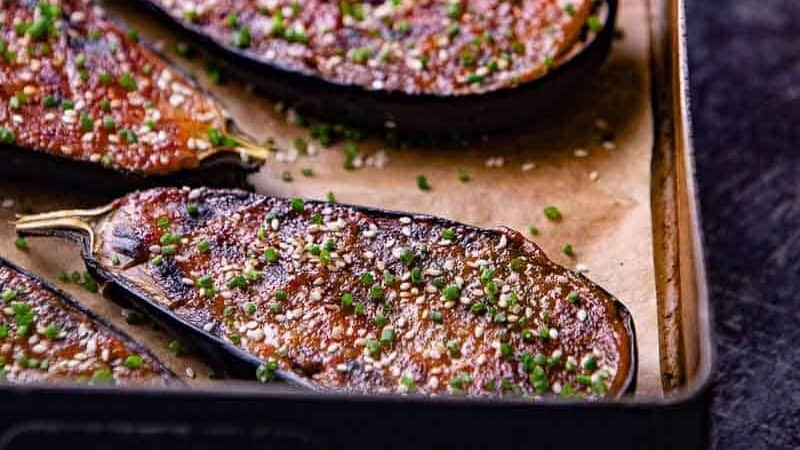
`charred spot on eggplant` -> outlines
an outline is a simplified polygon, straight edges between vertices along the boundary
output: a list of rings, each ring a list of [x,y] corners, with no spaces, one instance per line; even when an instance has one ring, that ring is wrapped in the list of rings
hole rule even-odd
[[[371,393],[400,393],[488,395],[559,396],[591,398],[617,397],[633,388],[637,354],[629,311],[611,295],[581,275],[552,263],[536,245],[509,229],[487,230],[432,217],[296,199],[288,200],[229,190],[163,188],[133,193],[100,210],[22,217],[16,225],[21,234],[46,234],[79,231],[84,237],[86,262],[93,273],[157,315],[247,367],[263,381],[278,376],[316,389]],[[112,233],[121,225],[135,231],[140,253],[148,257],[125,261]],[[201,205],[209,211],[206,221],[195,220],[187,210],[188,205]],[[174,288],[176,271],[186,289]]]
[[[16,384],[58,383],[100,385],[135,385],[157,387],[181,384],[161,362],[129,337],[82,308],[75,300],[0,258],[0,294],[5,312],[0,318],[0,374],[3,381]]]
[[[60,162],[74,170],[73,181],[82,182],[79,172],[107,172],[117,177],[122,174],[143,182],[149,178],[163,179],[223,164],[228,170],[251,171],[254,165],[243,163],[243,156],[249,151],[257,156],[263,154],[230,124],[219,104],[179,71],[141,42],[135,33],[122,29],[92,2],[69,0],[55,3],[13,0],[4,2],[0,23],[0,77],[4,80],[0,89],[0,153],[9,163],[3,172],[26,172],[38,178],[58,176],[60,171],[45,174],[38,162],[55,166]],[[110,174],[107,179],[113,187],[127,180],[116,181]]]
[[[300,112],[369,128],[394,128],[411,132],[484,132],[524,124],[578,88],[606,56],[612,42],[617,0],[593,1],[528,0],[496,3],[465,0],[442,0],[423,2],[389,0],[332,2],[318,0],[299,2],[281,0],[264,4],[255,1],[221,2],[200,5],[162,0],[141,0],[171,24],[178,25],[209,52],[226,60],[230,69],[270,95],[290,102]]]

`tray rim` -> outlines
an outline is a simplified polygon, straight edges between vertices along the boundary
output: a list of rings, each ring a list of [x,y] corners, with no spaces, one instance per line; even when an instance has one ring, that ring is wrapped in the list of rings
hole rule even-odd
[[[637,395],[591,402],[548,398],[534,402],[522,399],[439,397],[376,395],[360,395],[330,392],[309,392],[266,389],[254,389],[252,383],[229,381],[222,390],[217,386],[204,385],[190,389],[159,389],[144,387],[117,388],[95,387],[91,388],[48,385],[32,387],[9,385],[0,387],[0,398],[20,394],[55,394],[69,397],[90,394],[115,398],[137,395],[143,398],[158,398],[162,400],[167,396],[177,399],[215,398],[219,399],[256,401],[271,398],[314,400],[322,402],[369,403],[390,405],[394,403],[455,406],[459,407],[510,408],[523,406],[528,409],[551,408],[603,409],[608,408],[640,409],[645,408],[670,408],[684,406],[696,400],[712,386],[716,357],[711,331],[713,322],[709,302],[701,223],[696,192],[689,92],[689,76],[686,41],[686,0],[655,0],[666,10],[667,30],[660,38],[667,40],[668,50],[665,55],[669,60],[666,67],[672,67],[672,84],[666,88],[670,90],[670,97],[680,109],[672,112],[676,134],[672,144],[682,151],[677,158],[685,168],[686,175],[683,180],[687,194],[685,201],[689,216],[690,238],[697,307],[699,360],[695,376],[677,392],[663,397]],[[651,58],[657,57],[651,51]]]
[[[690,239],[693,256],[692,266],[696,282],[696,295],[699,338],[698,346],[700,356],[696,375],[681,392],[671,399],[667,398],[667,403],[682,403],[707,391],[713,386],[715,370],[718,362],[713,337],[714,316],[710,306],[709,290],[706,266],[705,243],[702,231],[702,219],[699,203],[695,166],[690,89],[690,75],[688,59],[687,9],[686,0],[668,0],[670,15],[674,18],[670,33],[673,73],[673,95],[679,109],[675,115],[677,119],[675,123],[676,138],[675,145],[680,151],[679,162],[683,164],[686,175],[683,179],[687,196],[687,205],[691,228]]]
[[[672,299],[676,318],[671,319],[670,324],[677,328],[677,350],[678,368],[687,379],[675,389],[668,390],[663,378],[664,395],[659,404],[666,406],[680,405],[696,399],[709,391],[713,384],[716,365],[716,351],[713,342],[713,319],[710,307],[699,201],[697,193],[693,141],[687,41],[686,0],[650,0],[652,41],[653,101],[655,128],[654,155],[663,151],[671,166],[667,178],[652,181],[662,181],[670,185],[662,188],[674,197],[664,199],[665,217],[675,229],[664,232],[663,241],[654,243],[675,247],[668,250],[664,265],[673,265],[671,273],[668,269],[662,276],[669,278],[661,284],[677,289],[677,293],[658,292],[659,345],[662,375],[666,369],[664,356],[666,329],[662,321],[669,312],[664,309],[662,302]],[[690,314],[694,315],[694,336],[689,336],[694,351],[687,352],[685,319],[687,307],[695,307]],[[693,377],[685,374],[690,356],[695,356]],[[657,264],[657,285],[660,280]],[[654,228],[658,225],[654,216]]]

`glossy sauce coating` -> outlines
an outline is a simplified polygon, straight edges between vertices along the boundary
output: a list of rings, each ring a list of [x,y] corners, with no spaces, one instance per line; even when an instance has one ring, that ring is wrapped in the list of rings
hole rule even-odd
[[[540,77],[564,54],[572,48],[591,13],[592,0],[377,0],[373,1],[283,0],[258,1],[254,0],[148,0],[166,11],[174,18],[222,44],[241,51],[252,58],[294,71],[314,75],[338,84],[355,85],[371,90],[397,91],[415,94],[456,95],[486,92],[522,83]],[[597,25],[594,16],[589,23]]]
[[[155,360],[129,339],[96,320],[76,307],[68,300],[45,287],[35,280],[7,266],[0,265],[0,294],[3,300],[0,324],[0,375],[4,381],[18,384],[41,383],[74,383],[167,386],[171,377],[159,362]]]
[[[23,150],[44,152],[57,156],[148,175],[159,175],[199,166],[198,152],[210,147],[209,132],[211,128],[222,129],[224,124],[218,105],[141,43],[134,31],[123,30],[106,18],[102,9],[85,0],[68,0],[55,3],[11,0],[4,2],[0,15],[0,144],[12,145]]]
[[[538,396],[558,394],[594,397],[619,393],[632,368],[627,313],[618,312],[614,298],[581,276],[554,264],[533,244],[514,231],[489,231],[426,216],[404,216],[331,204],[279,199],[234,191],[157,189],[134,194],[117,201],[115,211],[97,225],[96,256],[105,269],[168,309],[175,316],[268,362],[259,376],[266,379],[277,367],[303,375],[322,388],[361,392],[420,392],[428,394],[455,392],[479,395],[510,393]]]

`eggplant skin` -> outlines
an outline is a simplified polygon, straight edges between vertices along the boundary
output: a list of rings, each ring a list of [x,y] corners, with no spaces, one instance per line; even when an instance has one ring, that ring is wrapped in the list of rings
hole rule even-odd
[[[0,289],[7,309],[13,313],[0,322],[0,357],[3,363],[0,373],[4,381],[14,384],[39,384],[43,383],[136,386],[159,387],[183,385],[157,358],[127,335],[86,309],[66,294],[0,257]]]
[[[142,178],[178,177],[192,170],[202,170],[217,163],[206,161],[219,154],[238,155],[237,147],[251,144],[235,130],[217,101],[175,67],[148,47],[133,30],[125,30],[94,2],[81,0],[66,0],[56,3],[11,0],[5,2],[0,20],[0,76],[0,144],[3,152],[34,153],[114,172]],[[31,164],[24,173],[42,176],[37,166]]]
[[[134,193],[115,201],[111,213],[94,222],[94,248],[85,248],[86,265],[110,286],[111,295],[120,295],[194,340],[197,345],[225,364],[235,365],[236,376],[254,377],[257,364],[259,379],[282,377],[314,389],[367,393],[400,393],[490,395],[617,397],[634,389],[637,357],[632,319],[627,309],[607,292],[579,274],[550,262],[539,248],[511,229],[486,230],[433,217],[295,199],[287,200],[232,190],[160,188]]]
[[[605,59],[612,45],[618,5],[618,0],[608,0],[594,3],[597,9],[604,12],[605,22],[592,39],[576,44],[575,48],[555,58],[554,66],[545,73],[521,83],[479,93],[452,95],[418,92],[411,93],[385,90],[369,90],[357,85],[335,82],[292,66],[285,66],[265,60],[205,32],[202,28],[174,15],[157,0],[140,0],[172,27],[183,32],[184,37],[200,44],[205,51],[227,63],[226,68],[270,96],[288,102],[299,112],[341,123],[378,130],[389,128],[408,133],[451,134],[473,134],[500,131],[525,126],[557,104],[569,103],[585,93],[586,79],[591,76]]]
[[[128,193],[134,190],[160,186],[224,187],[229,188],[253,189],[246,177],[258,170],[258,164],[245,163],[236,155],[222,155],[203,161],[199,167],[180,171],[166,175],[147,176],[117,168],[104,168],[94,163],[66,159],[45,153],[35,152],[17,146],[0,144],[0,175],[9,179],[32,182],[44,182],[48,184],[81,189],[89,189],[110,198]]]

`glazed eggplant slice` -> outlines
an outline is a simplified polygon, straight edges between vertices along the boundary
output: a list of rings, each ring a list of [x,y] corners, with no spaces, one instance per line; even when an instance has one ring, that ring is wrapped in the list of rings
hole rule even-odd
[[[389,126],[416,132],[485,131],[528,122],[572,90],[568,87],[584,81],[607,53],[613,36],[617,0],[524,0],[511,2],[491,0],[402,0],[352,1],[232,0],[208,2],[189,0],[141,0],[170,22],[206,44],[206,48],[229,61],[229,67],[269,94],[292,102],[299,111],[374,128]]]
[[[264,158],[266,154],[230,125],[220,104],[141,42],[135,32],[123,30],[92,2],[77,0],[56,2],[4,1],[0,16],[0,150],[4,172],[18,175],[22,173],[40,178],[65,177],[64,171],[78,183],[104,180],[115,186],[128,181],[121,174],[139,181],[150,178],[159,180],[213,167],[215,171],[252,169],[253,165],[242,161],[242,155]],[[105,178],[88,173],[105,173]],[[108,187],[94,182],[96,188]]]
[[[608,293],[584,277],[550,262],[539,248],[511,229],[487,230],[432,217],[310,201],[281,199],[232,190],[160,188],[131,194],[99,210],[59,212],[19,218],[17,229],[22,235],[69,234],[82,238],[88,268],[111,287],[182,330],[190,329],[195,339],[233,356],[263,380],[279,376],[322,390],[374,393],[414,391],[425,394],[457,392],[472,396],[511,393],[533,396],[561,395],[591,397],[618,396],[633,388],[636,360],[633,326],[629,312]]]
[[[3,304],[0,320],[0,377],[4,381],[16,384],[49,383],[74,383],[158,386],[157,387],[180,384],[165,366],[140,345],[122,332],[107,324],[65,294],[0,258],[0,294]]]

